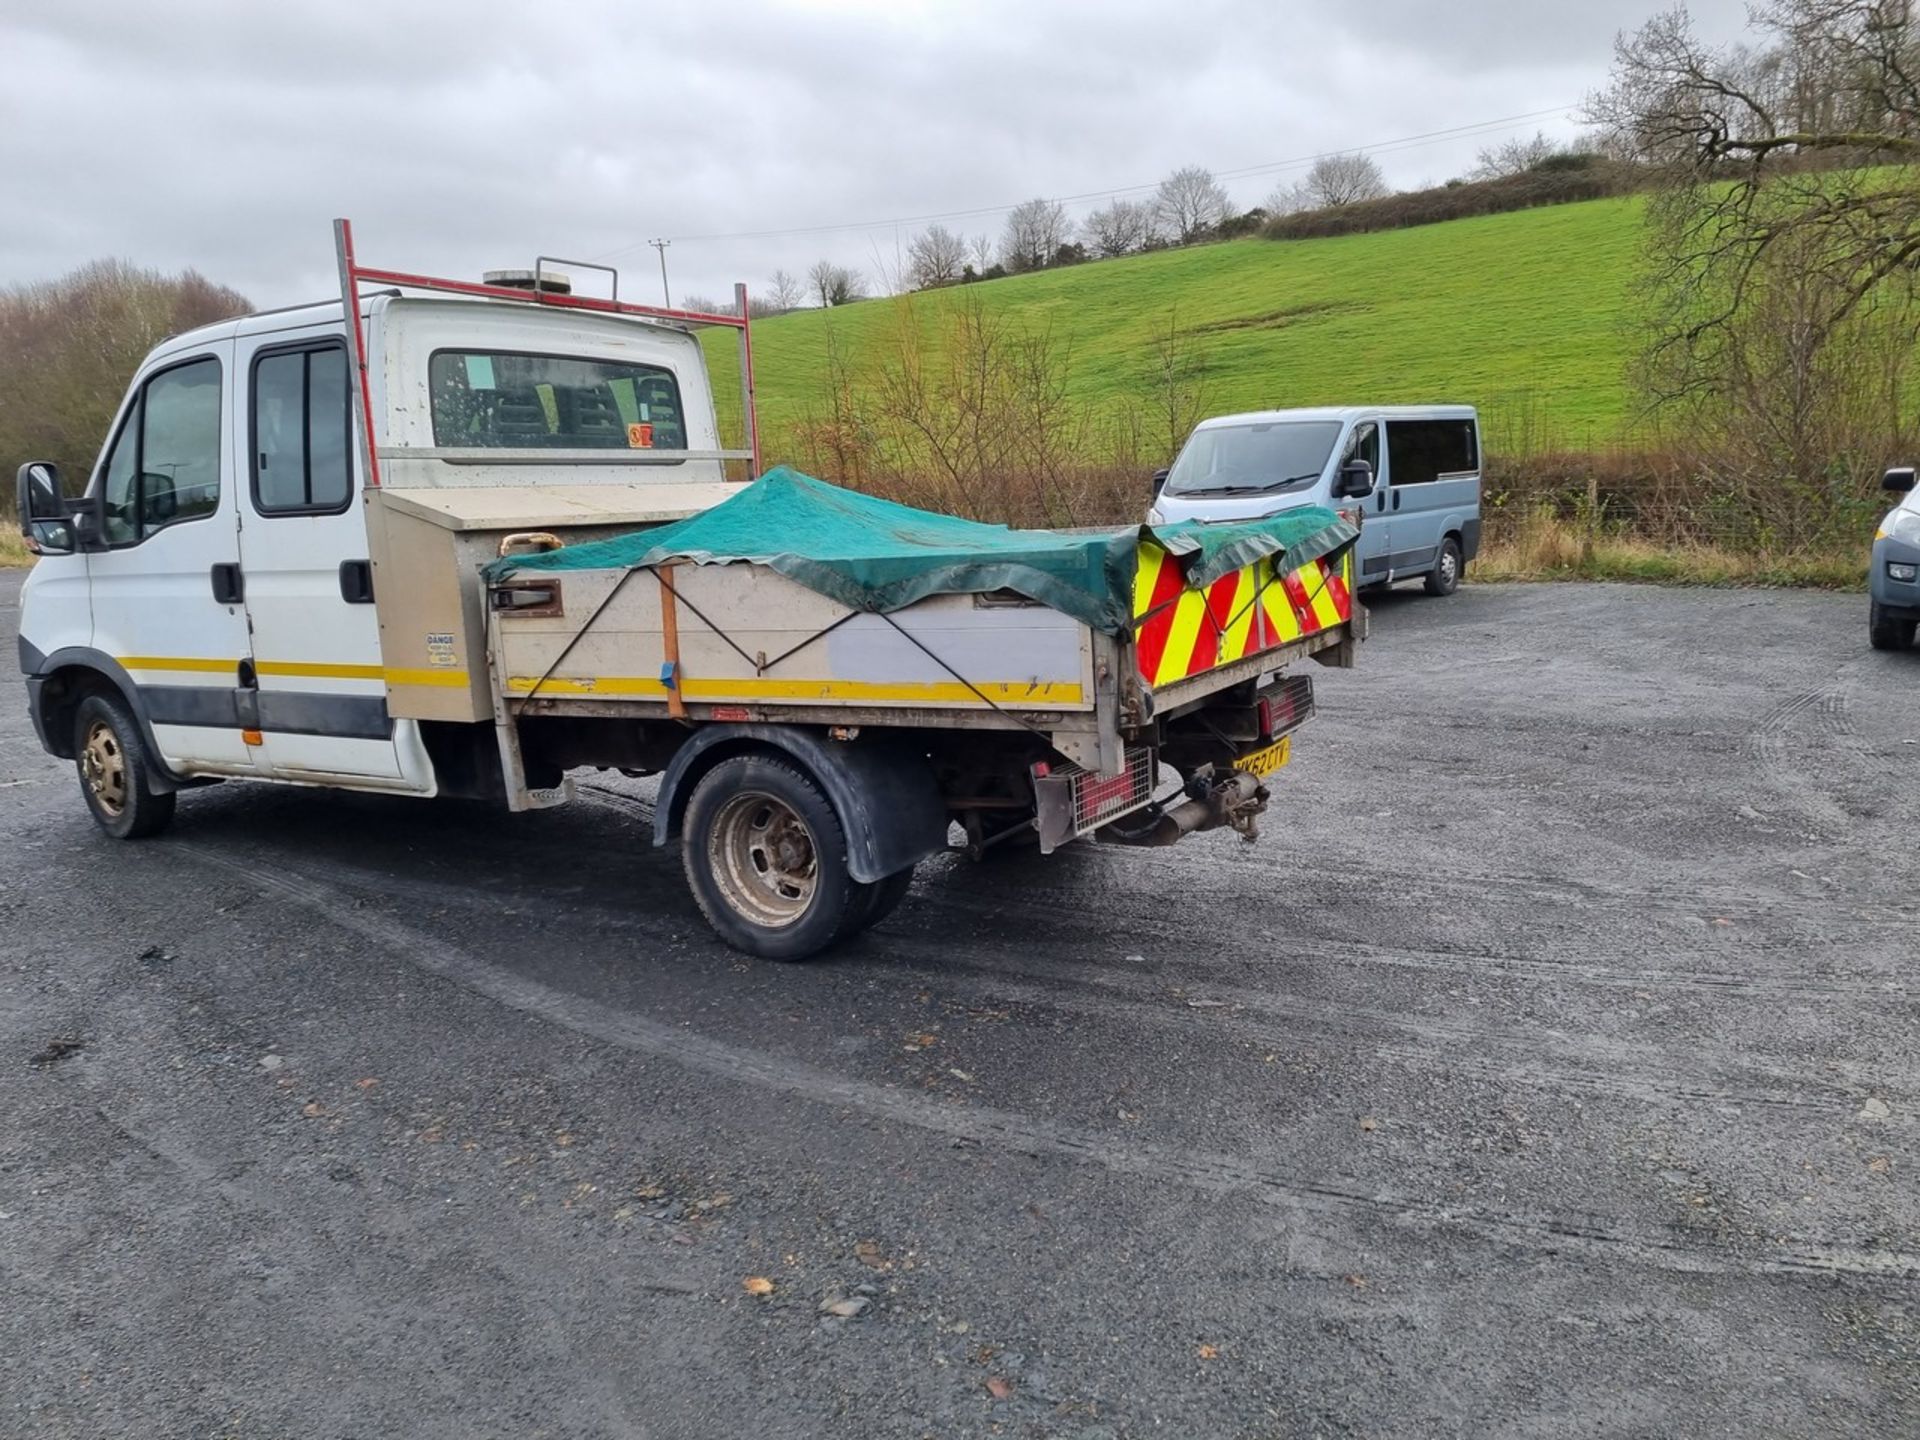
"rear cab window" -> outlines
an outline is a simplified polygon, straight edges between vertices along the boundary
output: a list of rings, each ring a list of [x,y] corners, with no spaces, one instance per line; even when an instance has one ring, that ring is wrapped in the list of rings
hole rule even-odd
[[[687,449],[687,431],[679,384],[672,369],[647,363],[489,350],[441,349],[428,362],[433,441],[441,449],[619,449],[677,451]]]
[[[253,492],[256,510],[263,515],[340,513],[352,496],[350,428],[346,351],[340,342],[328,340],[262,352],[254,361],[252,382]]]
[[[1396,486],[1434,482],[1438,480],[1470,478],[1478,474],[1480,462],[1475,421],[1467,418],[1390,419],[1386,423],[1390,483]]]

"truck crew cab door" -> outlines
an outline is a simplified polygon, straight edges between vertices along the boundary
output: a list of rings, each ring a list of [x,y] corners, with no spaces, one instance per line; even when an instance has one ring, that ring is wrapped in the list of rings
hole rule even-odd
[[[89,490],[102,504],[102,532],[86,557],[92,614],[92,649],[111,658],[128,675],[164,762],[177,773],[260,774],[254,748],[244,743],[241,701],[251,674],[250,642],[240,589],[233,446],[225,442],[225,420],[234,408],[231,341],[216,341],[158,363],[142,376],[124,410]]]
[[[274,778],[326,780],[377,789],[431,790],[430,768],[411,723],[400,735],[388,712],[363,508],[356,487],[346,351],[336,325],[240,338],[234,362],[246,400],[234,418],[234,448],[238,456],[239,553],[245,579],[265,765]]]

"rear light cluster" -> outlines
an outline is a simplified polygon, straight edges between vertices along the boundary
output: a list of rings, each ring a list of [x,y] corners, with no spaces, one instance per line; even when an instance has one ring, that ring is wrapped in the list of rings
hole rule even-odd
[[[1043,854],[1150,803],[1157,778],[1156,756],[1152,750],[1142,747],[1127,750],[1122,773],[1106,776],[1074,764],[1037,764],[1031,769],[1036,800],[1036,820]]]
[[[1260,694],[1257,702],[1260,737],[1268,741],[1285,735],[1312,717],[1315,708],[1311,678],[1303,675],[1286,677]]]

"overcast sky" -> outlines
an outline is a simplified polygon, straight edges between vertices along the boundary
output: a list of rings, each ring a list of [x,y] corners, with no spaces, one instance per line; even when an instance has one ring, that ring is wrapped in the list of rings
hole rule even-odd
[[[1075,214],[1188,163],[1221,171],[1238,205],[1251,205],[1305,166],[1226,176],[1333,149],[1370,148],[1397,187],[1463,172],[1479,147],[1517,133],[1572,134],[1572,106],[1605,78],[1614,32],[1639,24],[1662,0],[972,0],[632,0],[628,3],[382,0],[0,0],[0,284],[53,277],[89,259],[112,256],[167,269],[193,266],[266,306],[319,297],[333,288],[330,218],[351,216],[364,263],[468,276],[547,253],[620,264],[628,297],[658,301],[660,277],[648,238],[666,236],[673,292],[725,295],[735,278],[761,289],[776,265],[798,273],[824,255],[873,273],[892,268],[925,216],[963,233],[999,232],[1005,208],[1031,195],[1099,197],[1069,204]],[[1741,0],[1693,0],[1699,30],[1729,38],[1742,26]],[[1474,135],[1394,146],[1384,143],[1544,111]]]

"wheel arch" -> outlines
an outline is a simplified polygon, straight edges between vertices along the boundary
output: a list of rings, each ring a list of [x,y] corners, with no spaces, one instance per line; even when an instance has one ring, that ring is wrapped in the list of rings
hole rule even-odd
[[[183,781],[167,767],[137,686],[123,666],[103,652],[86,647],[68,647],[43,655],[22,639],[21,644],[21,668],[27,675],[30,714],[45,749],[60,759],[74,759],[73,735],[74,719],[79,705],[87,694],[103,691],[119,698],[135,719],[151,762],[153,789],[162,793],[180,788]]]
[[[893,737],[845,742],[832,740],[823,730],[779,725],[729,724],[703,727],[677,751],[662,775],[654,817],[654,844],[662,847],[680,836],[689,797],[702,778],[723,761],[743,755],[766,754],[795,763],[824,790],[846,834],[849,872],[856,881],[873,884],[946,848],[947,811],[927,758]]]

